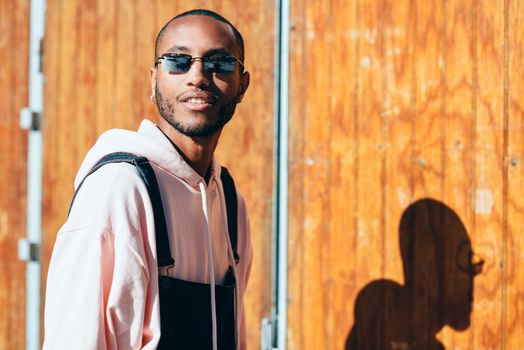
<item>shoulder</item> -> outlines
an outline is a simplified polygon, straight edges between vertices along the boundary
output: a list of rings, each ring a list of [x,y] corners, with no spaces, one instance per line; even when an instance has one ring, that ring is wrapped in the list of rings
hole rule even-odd
[[[74,226],[85,224],[95,224],[100,225],[116,217],[127,216],[131,213],[136,213],[144,210],[144,199],[147,198],[147,190],[137,170],[133,165],[125,163],[112,163],[103,166],[92,174],[87,176],[77,191],[67,223],[75,223]]]

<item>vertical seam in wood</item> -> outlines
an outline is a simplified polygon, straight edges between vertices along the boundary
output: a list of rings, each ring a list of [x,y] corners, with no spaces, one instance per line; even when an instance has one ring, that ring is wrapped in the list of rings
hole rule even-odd
[[[99,76],[98,72],[99,62],[98,58],[99,46],[99,28],[100,26],[98,14],[98,1],[94,0],[94,13],[95,17],[94,24],[95,25],[94,32],[95,30],[94,37],[94,66],[95,68],[94,73],[93,90],[94,94],[93,113],[94,115],[90,117],[94,119],[95,126],[99,118],[103,118],[103,116],[98,115],[99,108],[98,110],[99,101],[98,96],[97,89],[99,82]]]
[[[476,154],[477,144],[477,121],[478,107],[477,103],[478,93],[478,22],[479,0],[473,0],[472,17],[472,41],[472,59],[473,63],[471,68],[472,80],[471,111],[471,129],[472,138],[471,142],[472,146],[471,165],[470,171],[471,177],[469,187],[472,191],[469,195],[470,206],[472,221],[472,226],[471,231],[473,237],[476,237],[476,204],[474,199],[477,183],[476,174],[477,152]],[[472,318],[470,328],[471,326],[470,339],[470,347],[474,350],[475,338],[475,334],[474,330],[476,325],[475,318]]]
[[[504,0],[504,31],[503,68],[504,72],[503,91],[503,176],[503,203],[502,251],[502,279],[501,296],[502,300],[501,321],[501,348],[505,350],[507,341],[506,325],[507,307],[507,256],[508,222],[508,163],[509,125],[509,87],[510,83],[509,70],[509,0]]]
[[[411,36],[409,41],[410,51],[409,49],[411,74],[410,91],[410,110],[411,138],[410,143],[411,147],[410,162],[409,184],[410,188],[410,202],[414,201],[415,189],[415,173],[416,153],[416,125],[417,103],[417,95],[416,70],[415,63],[416,65],[415,51],[417,42],[416,38],[417,32],[417,21],[416,0],[410,0],[409,12],[411,15],[409,25],[409,30],[411,30]]]
[[[301,182],[300,219],[301,226],[299,238],[301,242],[300,253],[300,281],[304,286],[307,282],[305,279],[305,271],[304,267],[305,255],[305,246],[304,241],[305,223],[304,218],[306,193],[304,185],[305,181],[305,177],[303,175],[300,180]],[[307,45],[306,40],[307,21],[306,14],[306,0],[299,0],[302,6],[301,8],[302,12],[300,16],[302,24],[301,43],[301,63],[304,72],[307,72],[307,57],[305,54]],[[305,170],[304,162],[305,148],[304,136],[307,128],[306,124],[307,120],[305,108],[306,101],[302,98],[301,105],[301,111],[303,115],[301,117],[305,118],[304,122],[300,122],[302,136],[300,142],[300,166],[302,169],[301,173],[304,174]],[[305,320],[304,313],[306,306],[304,292],[305,288],[300,288],[300,301],[301,305],[300,312],[300,318],[302,325],[302,329],[305,329],[305,324],[309,320]],[[301,331],[299,339],[299,347],[296,349],[304,349],[304,335]],[[304,88],[300,87],[302,91],[300,95],[303,97]],[[306,84],[301,85],[305,86]]]
[[[329,344],[327,349],[332,349],[333,340],[330,323],[333,319],[333,309],[329,307],[331,294],[333,290],[332,283],[332,265],[331,243],[332,239],[331,216],[332,210],[331,191],[329,190],[332,171],[331,145],[333,140],[332,136],[333,114],[333,105],[332,100],[333,94],[330,88],[328,90],[328,118],[326,118],[328,125],[328,134],[327,165],[326,184],[323,185],[327,187],[326,193],[327,199],[327,213],[326,218],[327,224],[323,224],[327,229],[327,238],[326,247],[323,251],[328,252],[327,257],[322,258],[322,270],[324,273],[326,291],[323,293],[324,303],[324,308],[326,311],[326,322],[324,322],[324,332],[326,344]],[[332,53],[333,39],[333,29],[332,4],[332,0],[328,1],[328,29],[327,33],[328,45],[328,82],[329,86],[333,86],[333,57]]]
[[[440,116],[441,124],[440,122],[441,144],[441,171],[440,184],[441,198],[446,198],[446,171],[447,167],[446,156],[446,137],[447,131],[446,126],[447,114],[447,92],[446,88],[447,84],[446,81],[447,59],[447,40],[446,29],[448,24],[447,1],[445,0],[442,3],[442,17],[439,36],[440,38],[440,50],[439,48],[440,55],[438,62],[440,69],[440,91],[441,97]]]
[[[119,0],[115,0],[113,12],[113,31],[114,35],[113,54],[113,58],[114,60],[118,55],[119,35],[118,31],[119,25],[119,10],[120,4]],[[117,92],[117,87],[118,69],[114,68],[112,70],[112,82],[113,86],[111,87],[112,95],[112,101],[111,124],[115,125],[116,118],[117,102],[117,98],[114,93]]]
[[[359,85],[360,72],[359,68],[360,54],[360,44],[361,36],[359,35],[355,40],[354,80],[354,90],[353,94],[354,110],[354,128],[355,150],[355,164],[353,170],[353,186],[355,193],[353,203],[353,252],[357,251],[358,238],[359,202],[359,191],[360,159],[360,137],[359,126],[360,122],[359,95],[360,83]],[[360,0],[355,0],[356,20],[357,33],[361,33],[360,4]],[[353,276],[353,284],[356,288],[358,284],[358,277],[356,271]]]
[[[387,235],[385,231],[386,229],[386,211],[388,210],[386,201],[387,199],[386,189],[387,177],[386,161],[387,151],[387,147],[383,147],[380,156],[381,165],[380,172],[380,185],[381,189],[380,194],[380,229],[381,241],[380,252],[381,256],[380,265],[380,270],[381,278],[385,278],[386,260],[386,243]],[[381,12],[384,8],[379,0],[379,8],[377,12],[380,17],[378,21],[379,31],[379,38],[380,44],[379,48],[380,52],[380,59],[382,63],[381,86],[382,101],[387,101],[390,97],[386,97],[388,93],[388,78],[387,66],[385,63],[385,52],[384,17]],[[380,119],[380,142],[385,145],[387,141],[388,118],[387,111],[390,108],[384,104],[390,102],[383,102],[379,117]],[[383,300],[383,305],[385,305],[387,301]]]
[[[135,98],[136,85],[136,77],[138,73],[142,76],[143,72],[136,69],[134,69],[131,81],[131,87],[128,91],[129,97],[129,101],[131,101],[131,109],[134,115],[137,110],[137,98]],[[132,42],[131,44],[133,52],[137,52],[137,35],[143,35],[143,33],[137,33],[138,26],[133,26],[133,33],[131,33],[132,38]],[[133,0],[131,4],[132,8],[132,23],[137,23],[137,1]],[[139,116],[143,118],[145,116],[141,115]]]

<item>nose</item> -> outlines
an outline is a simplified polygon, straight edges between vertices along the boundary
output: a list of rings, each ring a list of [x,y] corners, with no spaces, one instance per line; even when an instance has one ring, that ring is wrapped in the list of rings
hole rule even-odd
[[[204,65],[201,58],[194,56],[192,64],[188,73],[188,85],[192,86],[196,88],[207,87],[209,86],[209,79],[205,70]]]

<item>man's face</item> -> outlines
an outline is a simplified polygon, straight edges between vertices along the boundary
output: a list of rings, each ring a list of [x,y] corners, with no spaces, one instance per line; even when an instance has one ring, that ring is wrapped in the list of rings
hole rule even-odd
[[[187,73],[170,73],[160,63],[152,71],[152,88],[155,95],[159,112],[166,121],[182,134],[192,137],[198,137],[209,136],[220,130],[231,118],[249,83],[249,73],[241,73],[241,66],[237,64],[233,73],[217,73],[205,71],[201,60],[195,60]],[[211,55],[228,55],[239,58],[240,51],[231,28],[226,24],[207,16],[197,15],[189,15],[172,21],[158,46],[158,56],[175,53],[186,54],[196,57],[205,57]]]

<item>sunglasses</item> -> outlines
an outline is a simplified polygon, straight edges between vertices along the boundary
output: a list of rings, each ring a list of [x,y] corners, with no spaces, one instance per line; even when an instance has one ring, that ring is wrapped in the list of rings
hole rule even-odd
[[[235,65],[238,63],[241,68],[241,72],[244,70],[244,65],[240,60],[232,56],[222,55],[216,55],[201,57],[196,57],[186,54],[165,54],[158,57],[155,62],[155,67],[161,63],[164,69],[171,73],[187,73],[194,61],[199,60],[202,62],[205,71],[211,73],[233,73],[235,69]]]

